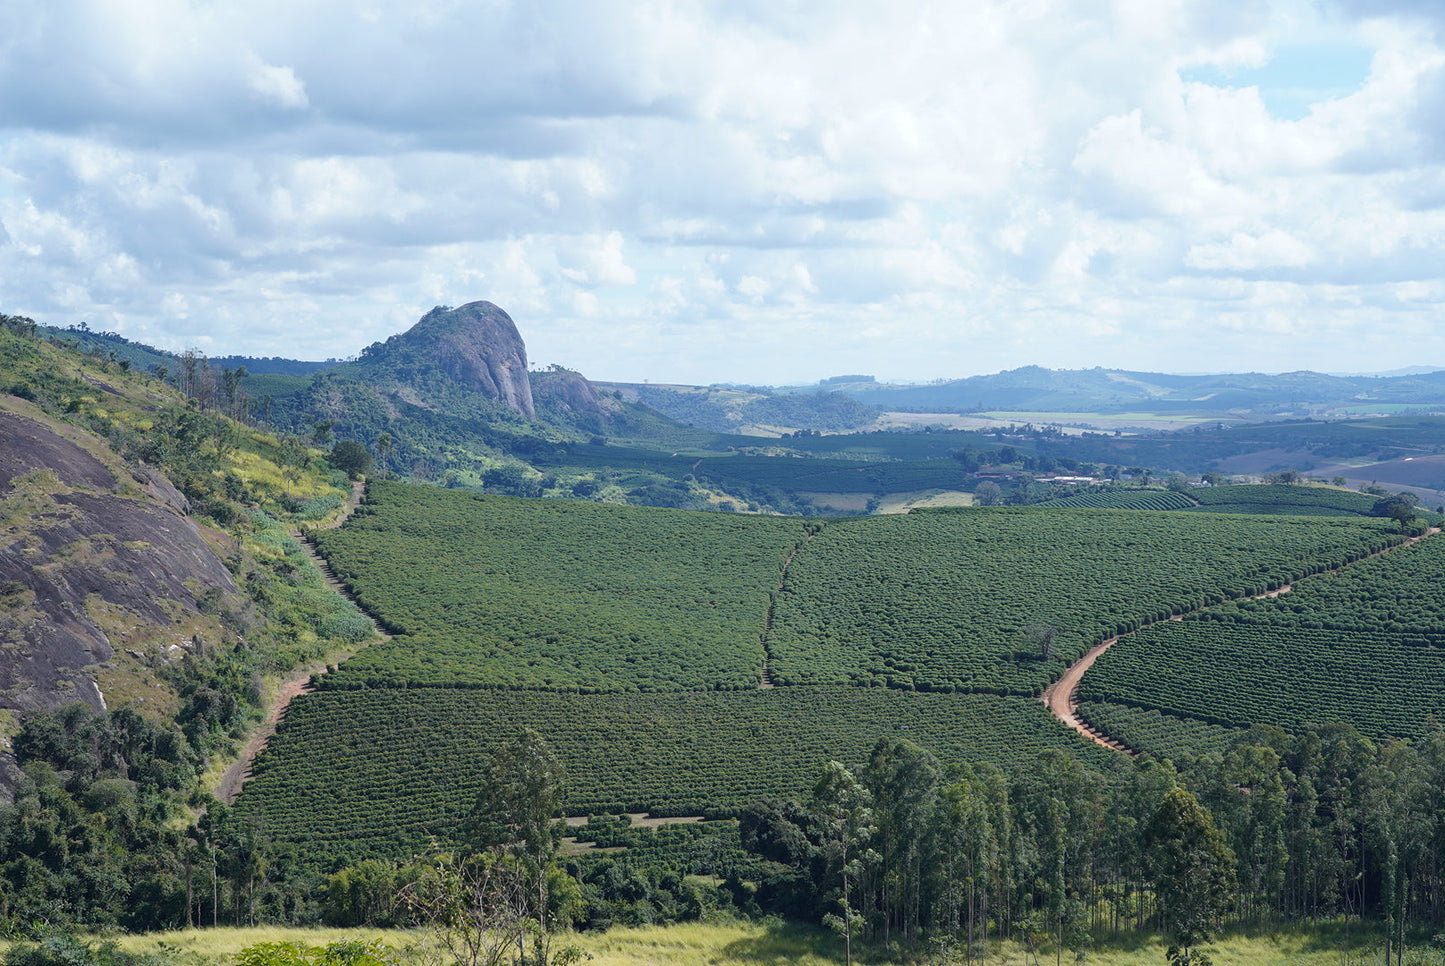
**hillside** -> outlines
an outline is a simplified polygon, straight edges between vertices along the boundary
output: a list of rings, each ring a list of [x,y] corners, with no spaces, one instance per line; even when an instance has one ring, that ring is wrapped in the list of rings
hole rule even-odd
[[[1038,502],[1066,495],[1031,479],[1052,474],[1221,473],[1249,478],[1290,471],[1361,486],[1411,487],[1428,507],[1445,505],[1445,481],[1438,464],[1441,417],[1399,414],[1440,407],[1445,377],[1431,371],[1372,377],[1343,377],[1306,373],[1188,376],[1115,370],[1051,370],[1033,367],[928,386],[897,387],[860,376],[837,377],[814,387],[681,386],[590,382],[582,373],[554,367],[529,373],[522,331],[500,307],[480,300],[457,308],[437,306],[410,329],[368,347],[354,361],[334,364],[168,355],[115,336],[77,328],[44,330],[124,366],[162,372],[175,384],[234,381],[241,411],[319,444],[346,438],[367,447],[381,469],[404,478],[494,493],[684,508],[788,513],[869,512],[934,500],[966,501],[984,473],[1001,483],[1010,502]],[[927,413],[983,412],[950,429]],[[907,423],[884,413],[908,408],[926,410]]]
[[[356,363],[350,365],[343,371],[380,390],[394,389],[409,392],[428,405],[435,405],[452,388],[469,393],[477,393],[531,420],[535,417],[525,346],[514,322],[502,309],[487,301],[476,301],[453,309],[438,305],[409,330],[363,349]]]
[[[184,514],[189,504],[164,476],[143,464],[128,468],[92,435],[50,420],[38,407],[13,397],[0,396],[0,580],[6,607],[0,614],[0,638],[13,657],[0,666],[0,707],[28,711],[56,708],[80,699],[100,711],[107,705],[97,678],[116,679],[125,669],[144,676],[144,669],[229,638],[219,613],[245,607],[220,553],[232,549],[230,539],[211,529],[209,543],[196,523]]]
[[[900,517],[797,519],[695,513],[473,495],[389,482],[371,484],[366,502],[345,528],[318,534],[318,545],[353,593],[395,635],[318,681],[318,692],[301,698],[236,807],[313,856],[397,857],[433,836],[446,840],[478,790],[475,777],[486,748],[523,722],[565,756],[572,789],[563,806],[573,814],[645,809],[661,815],[734,813],[758,796],[803,796],[816,769],[829,758],[860,766],[877,735],[901,735],[942,757],[1012,767],[1052,747],[1103,767],[1108,754],[1052,721],[1036,697],[1067,665],[1099,641],[1214,604],[1264,592],[1401,542],[1387,520],[1248,516],[1021,508],[926,512]],[[1423,703],[1440,707],[1439,689],[1428,689]]]
[[[1378,516],[1379,495],[1297,484],[1147,488],[1143,454],[1180,461],[1273,441],[1356,461],[1423,454],[1438,445],[1438,421],[1421,418],[1294,425],[1130,439],[1049,431],[807,434],[767,443],[681,426],[565,369],[527,375],[535,421],[484,384],[485,354],[455,346],[475,320],[439,313],[393,359],[413,365],[409,385],[343,365],[315,375],[238,376],[192,355],[162,381],[99,348],[81,354],[8,317],[0,328],[0,499],[5,530],[1,656],[11,710],[13,804],[0,804],[0,929],[34,937],[45,924],[135,928],[217,922],[416,922],[395,898],[448,868],[438,846],[462,845],[522,727],[567,773],[554,805],[571,814],[562,855],[544,866],[575,927],[780,914],[820,922],[837,906],[826,776],[878,817],[857,893],[910,944],[962,942],[973,930],[1080,950],[1131,922],[1147,935],[1160,885],[1149,829],[1177,802],[1218,828],[1237,923],[1266,908],[1284,922],[1314,915],[1396,916],[1422,937],[1439,932],[1427,899],[1390,900],[1388,882],[1426,899],[1439,889],[1439,871],[1423,863],[1393,867],[1353,844],[1398,836],[1402,855],[1429,854],[1439,809],[1442,621],[1432,595],[1445,561],[1425,523]],[[1097,487],[1071,507],[997,506],[866,517],[822,517],[803,487],[875,500],[906,488],[966,488],[986,479],[1016,503],[1066,489],[1036,478],[1102,454],[1133,485]],[[295,534],[338,518],[349,480],[368,460],[350,425],[373,427],[375,455],[434,454],[451,489],[374,478],[347,524],[311,535],[340,580],[393,635],[370,644],[373,625],[313,568]],[[231,808],[207,795],[281,676],[299,690]],[[1106,748],[1062,724],[1038,697],[1080,653],[1111,644],[1084,679],[1078,714],[1141,758]],[[287,390],[270,403],[305,436],[254,426],[257,384]],[[599,503],[647,502],[809,514],[700,513]],[[485,487],[572,498],[535,500],[466,491]],[[427,353],[446,343],[454,368],[427,370]],[[43,710],[74,695],[91,703]]]
[[[260,700],[261,675],[277,674],[370,633],[353,607],[324,586],[280,521],[320,518],[342,503],[336,477],[301,440],[272,436],[202,403],[202,399],[229,409],[225,394],[199,384],[191,398],[97,349],[83,354],[18,318],[5,316],[0,332],[0,430],[0,699],[7,753],[0,793],[8,794],[16,779],[8,742],[28,719],[79,700],[97,713],[125,707],[156,723],[182,722],[198,756],[225,755]]]

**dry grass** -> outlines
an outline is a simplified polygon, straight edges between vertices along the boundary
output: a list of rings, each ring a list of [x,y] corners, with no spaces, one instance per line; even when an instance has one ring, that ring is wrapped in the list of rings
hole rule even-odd
[[[720,966],[726,964],[836,966],[844,961],[840,939],[820,929],[800,925],[724,922],[613,929],[603,934],[582,933],[566,939],[590,955],[590,966]],[[258,927],[245,929],[188,930],[119,938],[119,945],[132,952],[164,953],[167,959],[198,964],[228,964],[242,948],[262,942],[298,942],[315,946],[343,940],[380,941],[398,951],[400,961],[416,962],[427,935],[416,931],[349,929],[295,929]],[[1228,938],[1210,947],[1215,966],[1353,966],[1379,958],[1358,927],[1326,926]],[[1157,942],[1145,942],[1089,950],[1086,960],[1092,966],[1157,966],[1165,961],[1165,949]],[[1032,955],[1014,943],[993,951],[986,961],[989,966],[1048,966],[1057,960],[1051,947]],[[909,959],[888,957],[855,947],[854,960],[866,966],[902,966]],[[1058,961],[1073,964],[1075,956],[1067,950]],[[924,955],[912,963],[935,962]]]
[[[404,953],[417,947],[427,937],[416,931],[325,928],[263,927],[222,927],[214,929],[190,929],[113,937],[119,947],[131,953],[159,954],[168,961],[214,964],[230,964],[242,949],[262,943],[299,943],[312,946],[319,946],[342,941],[380,941]],[[413,955],[408,959],[420,959]]]

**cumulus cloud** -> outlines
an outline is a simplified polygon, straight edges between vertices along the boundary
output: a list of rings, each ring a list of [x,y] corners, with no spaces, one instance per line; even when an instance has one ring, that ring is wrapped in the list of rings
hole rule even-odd
[[[455,2],[208,0],[15,0],[0,7],[0,308],[63,324],[78,320],[168,347],[341,357],[410,324],[432,305],[488,297],[516,316],[533,354],[603,378],[784,381],[850,370],[924,379],[1022,365],[1230,368],[1263,352],[1286,368],[1367,368],[1355,330],[1410,332],[1424,361],[1445,362],[1445,337],[1418,326],[1445,296],[1439,249],[1445,230],[1445,18],[1429,3],[1046,1],[938,5],[911,0],[796,3]],[[1368,53],[1368,75],[1320,78],[1297,113],[1280,115],[1270,69],[1276,58],[1343,49]]]
[[[262,99],[284,109],[303,109],[309,104],[304,85],[290,67],[271,65],[253,57],[249,75],[249,81],[252,91]]]

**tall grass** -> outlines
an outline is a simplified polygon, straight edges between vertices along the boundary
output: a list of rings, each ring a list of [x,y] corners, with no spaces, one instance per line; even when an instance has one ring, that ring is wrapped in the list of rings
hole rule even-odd
[[[590,955],[589,966],[717,966],[728,963],[745,963],[754,966],[837,966],[843,962],[842,945],[836,936],[815,927],[790,923],[718,922],[612,929],[603,934],[579,933],[570,940]],[[400,962],[420,963],[428,936],[420,931],[390,930],[259,927],[192,930],[119,937],[120,947],[134,953],[162,953],[168,962],[198,966],[228,965],[243,948],[260,943],[297,942],[315,946],[342,941],[380,941],[395,949]],[[1373,943],[1374,937],[1360,926],[1322,925],[1224,937],[1210,948],[1215,966],[1363,966],[1381,961],[1384,953]],[[1092,966],[1159,966],[1166,962],[1164,945],[1156,941],[1136,942],[1090,950],[1085,961]],[[1050,966],[1057,960],[1052,947],[1031,954],[1014,943],[990,950],[986,966]],[[865,966],[917,966],[944,962],[925,953],[913,959],[855,949],[855,960]],[[1419,966],[1442,964],[1440,952],[1425,944],[1407,954],[1406,961]],[[1059,961],[1074,965],[1074,954],[1066,950]]]

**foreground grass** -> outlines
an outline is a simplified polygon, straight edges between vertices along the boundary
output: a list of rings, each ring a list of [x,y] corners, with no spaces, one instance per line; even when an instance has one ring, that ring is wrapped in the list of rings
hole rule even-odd
[[[826,966],[843,963],[842,944],[835,935],[804,925],[727,922],[613,929],[604,934],[577,934],[571,940],[591,956],[590,966],[716,966],[731,963]],[[420,931],[259,927],[191,930],[120,937],[117,943],[129,952],[160,953],[168,960],[200,966],[230,963],[241,949],[262,942],[298,942],[314,946],[345,940],[380,940],[400,952],[402,961],[419,962],[427,937]],[[1314,927],[1228,937],[1210,947],[1215,966],[1348,966],[1379,961],[1383,954],[1373,946],[1374,935],[1356,927],[1325,923]],[[1166,962],[1164,946],[1154,941],[1101,947],[1087,952],[1090,966],[1159,966]],[[989,966],[1048,966],[1056,961],[1053,949],[1040,951],[1035,958],[1017,944],[1008,944],[988,957]],[[868,966],[901,966],[906,961],[855,948],[855,960]],[[1061,961],[1074,964],[1074,954],[1066,950]],[[1438,962],[1425,951],[1422,963]],[[917,963],[940,962],[925,955]]]

